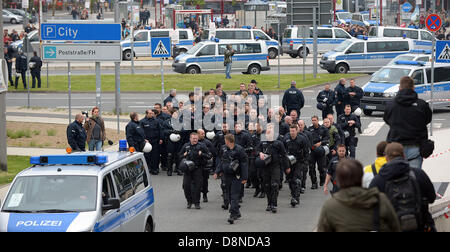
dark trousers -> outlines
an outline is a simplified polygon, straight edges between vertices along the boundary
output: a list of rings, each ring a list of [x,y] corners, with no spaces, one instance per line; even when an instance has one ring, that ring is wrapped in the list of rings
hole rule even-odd
[[[184,172],[183,181],[183,188],[186,200],[187,200],[188,204],[199,204],[200,202],[200,195],[202,187],[202,177],[203,169],[198,167],[192,171],[188,171]]]
[[[327,118],[328,114],[333,114],[334,116],[334,112],[332,108],[329,108],[322,110],[322,117],[323,119]]]
[[[277,165],[270,164],[265,167],[264,172],[263,179],[264,189],[267,196],[268,204],[268,205],[273,206],[277,206],[277,200],[279,191],[280,175],[280,167],[281,166]]]
[[[239,200],[241,193],[243,190],[241,181],[234,176],[235,175],[224,174],[224,182],[225,192],[223,193],[227,194],[226,198],[229,199],[228,202],[230,206],[230,211],[229,209],[230,214],[235,216],[240,214],[239,207]]]
[[[173,166],[175,163],[175,170],[178,171],[179,171],[179,164],[181,160],[179,160],[178,152],[181,150],[182,144],[181,146],[181,141],[177,142],[172,142],[169,140],[165,143],[167,143],[167,166],[168,170],[173,171]]]
[[[165,141],[161,146],[160,144],[160,160],[161,166],[163,169],[163,170],[167,169],[168,165],[168,151],[166,143]]]
[[[348,156],[354,159],[356,156],[356,152],[357,138],[354,136],[349,136],[349,137],[345,139],[345,145],[347,150]]]
[[[265,166],[264,161],[262,161],[258,158],[256,158],[255,161],[255,165],[256,177],[255,181],[256,181],[255,187],[257,192],[265,192],[264,179]]]
[[[310,158],[308,155],[308,157],[305,161],[303,165],[302,175],[301,182],[301,188],[305,189],[306,187],[306,181],[309,169],[309,162]]]
[[[22,80],[24,89],[27,89],[26,80],[26,71],[24,71],[20,73],[21,75]],[[15,89],[17,89],[18,85],[18,81],[19,77],[17,75],[15,78]]]
[[[336,119],[337,118],[341,115],[345,113],[345,106],[343,102],[340,104],[336,104],[335,106],[337,115]]]
[[[260,185],[257,177],[257,173],[255,165],[255,158],[251,157],[249,157],[248,160],[249,178],[250,184],[254,186],[254,187],[258,189],[259,184]]]
[[[149,167],[150,172],[158,172],[159,170],[159,166],[158,168],[160,158],[159,143],[155,143],[151,142],[152,147],[152,151],[149,153],[144,153],[144,157],[146,158],[147,163]]]
[[[32,88],[35,88],[36,86],[36,78],[37,80],[37,85],[38,83],[37,87],[40,88],[41,88],[41,75],[40,71],[31,71],[32,83]]]
[[[203,194],[207,194],[209,192],[208,189],[208,182],[210,171],[211,170],[210,167],[209,167],[202,169],[202,192]]]
[[[12,63],[7,62],[9,63],[7,63],[8,73],[8,79],[11,86],[14,86],[13,78],[12,77]]]
[[[300,194],[301,185],[301,181],[303,180],[304,169],[306,168],[305,164],[302,162],[298,161],[298,162],[290,167],[291,171],[290,172],[287,176],[287,178],[289,182],[289,186],[291,193],[291,197],[297,199],[295,200],[299,200]]]
[[[317,162],[317,165],[320,177],[320,181],[323,182],[325,181],[325,175],[326,177],[325,170],[325,151],[323,147],[320,147],[316,148],[311,152],[309,164],[309,174],[311,178],[312,184],[317,183],[316,169],[315,168]]]

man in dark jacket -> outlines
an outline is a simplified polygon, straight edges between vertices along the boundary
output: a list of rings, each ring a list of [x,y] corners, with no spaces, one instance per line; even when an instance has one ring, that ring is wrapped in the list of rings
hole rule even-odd
[[[415,203],[420,203],[420,213],[417,217],[417,231],[421,232],[435,230],[434,222],[428,209],[429,204],[433,204],[436,198],[436,193],[432,183],[426,173],[420,169],[411,168],[406,159],[403,146],[398,143],[391,143],[386,146],[385,152],[388,163],[381,168],[379,174],[375,176],[370,184],[369,188],[377,187],[382,192],[386,193],[395,209],[397,204],[387,190],[388,186],[388,183],[409,175],[409,179],[413,179],[413,183],[417,183],[418,187],[419,188],[414,192],[420,195],[416,200],[420,201]],[[399,214],[400,224],[403,224],[401,216],[400,209],[396,209],[398,216]],[[411,171],[414,175],[414,177],[411,176]],[[404,227],[403,225],[403,231],[405,231]]]
[[[84,115],[80,114],[76,114],[75,121],[70,124],[67,128],[67,136],[68,142],[73,151],[85,151],[86,139],[87,137],[85,129],[83,127]]]
[[[339,83],[336,87],[334,91],[335,93],[335,102],[336,112],[338,117],[343,114],[344,114],[345,103],[346,87],[345,89],[346,81],[345,79],[340,79]]]
[[[296,110],[299,118],[301,114],[300,111],[304,106],[305,105],[305,101],[304,97],[302,93],[299,89],[296,88],[296,82],[292,80],[291,84],[291,88],[287,89],[284,94],[282,101],[282,107],[286,109],[285,110],[287,114],[290,114],[291,110]]]
[[[144,131],[139,122],[139,118],[137,113],[135,112],[131,112],[130,115],[130,121],[127,125],[125,129],[126,133],[126,139],[129,147],[133,147],[136,151],[141,152],[142,152],[146,142],[149,142],[145,139],[145,135]]]
[[[319,103],[318,108],[322,108],[322,119],[326,118],[328,114],[334,114],[333,108],[335,95],[334,96],[334,92],[330,89],[330,85],[328,83],[326,86],[325,84],[325,89],[318,94],[317,99],[318,105]]]
[[[8,52],[8,50],[5,46],[4,51],[4,58],[7,64],[8,74],[8,79],[11,86],[14,86],[12,78],[12,58]],[[5,85],[6,87],[6,84]]]
[[[351,109],[352,114],[355,110],[359,108],[362,99],[364,95],[364,91],[360,87],[356,86],[355,80],[351,78],[350,82],[350,86],[346,90],[345,105],[350,105],[352,110]],[[359,125],[358,130],[361,135],[361,132],[362,134],[360,117],[358,116]]]
[[[214,147],[211,141],[204,137],[207,135],[203,129],[198,129],[197,131],[199,138],[199,143],[203,143],[208,149],[211,154],[211,158],[207,161],[207,165],[203,167],[202,176],[203,181],[202,186],[203,202],[208,202],[207,193],[209,192],[208,188],[208,184],[209,174],[211,170],[214,166],[214,159],[217,155],[217,151]]]
[[[345,139],[344,137],[343,141],[351,158],[355,158],[356,156],[356,148],[358,143],[358,139],[356,135],[355,129],[359,127],[360,125],[359,121],[356,115],[352,114],[351,111],[351,107],[350,105],[346,105],[344,114],[339,116],[338,119],[337,123],[340,128],[346,133],[344,133]]]
[[[140,121],[141,126],[144,131],[146,139],[152,146],[152,151],[149,153],[145,153],[145,157],[147,162],[149,166],[150,173],[156,176],[159,172],[160,149],[160,145],[163,144],[164,135],[164,131],[161,127],[161,123],[160,120],[156,119],[156,115],[157,111],[148,109],[146,112],[146,117]]]
[[[33,52],[33,56],[30,60],[30,66],[32,81],[32,88],[35,88],[36,86],[36,78],[37,80],[37,87],[40,88],[41,88],[41,73],[42,61],[40,57],[38,56],[36,51]]]
[[[311,189],[318,189],[316,173],[315,169],[316,163],[319,171],[320,179],[320,186],[323,186],[326,176],[325,166],[326,164],[326,158],[325,160],[326,155],[325,146],[329,146],[329,138],[330,138],[328,129],[322,125],[319,124],[319,118],[316,116],[312,116],[312,126],[308,128],[308,131],[312,133],[312,144],[310,157],[309,170],[310,178],[311,176],[312,185]]]
[[[423,100],[418,98],[418,94],[414,91],[414,82],[412,78],[404,76],[400,81],[400,86],[399,91],[396,97],[388,103],[385,110],[383,119],[390,127],[386,142],[396,142],[401,143],[404,147],[404,151],[407,159],[411,167],[421,169],[423,161],[423,159],[420,153],[420,147],[424,141],[428,140],[428,134],[427,125],[432,121],[432,112],[428,103]]]
[[[24,52],[19,52],[16,57],[15,69],[16,69],[15,85],[15,89],[17,89],[18,85],[18,79],[19,79],[18,75],[20,74],[21,76],[24,88],[25,89],[27,88],[26,81],[27,62],[27,57],[22,53]]]

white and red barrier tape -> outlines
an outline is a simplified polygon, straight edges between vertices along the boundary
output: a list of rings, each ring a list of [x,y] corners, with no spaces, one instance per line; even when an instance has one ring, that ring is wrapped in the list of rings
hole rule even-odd
[[[449,217],[448,212],[450,211],[449,208],[450,210],[450,205],[448,206],[444,209],[444,215],[447,220]]]
[[[435,158],[439,156],[441,156],[450,152],[450,149],[447,150],[436,154],[431,155],[428,159]]]
[[[432,102],[430,101],[437,102],[449,102],[450,100],[450,99],[434,99],[432,100],[427,100],[427,102]]]

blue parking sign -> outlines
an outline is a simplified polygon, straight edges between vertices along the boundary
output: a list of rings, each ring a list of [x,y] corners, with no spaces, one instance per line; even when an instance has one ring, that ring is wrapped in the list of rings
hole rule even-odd
[[[171,41],[170,37],[160,37],[158,38],[151,38],[151,53],[152,57],[157,58],[166,58],[171,57]]]
[[[436,41],[436,53],[435,58],[437,63],[450,63],[450,41]]]

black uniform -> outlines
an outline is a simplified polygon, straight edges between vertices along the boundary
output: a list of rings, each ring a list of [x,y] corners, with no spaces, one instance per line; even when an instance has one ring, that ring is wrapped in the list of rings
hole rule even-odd
[[[338,164],[340,160],[338,156],[336,156],[332,158],[328,166],[327,170],[327,174],[331,176],[331,181],[333,185],[333,187],[331,191],[332,194],[338,192],[339,190],[336,179],[336,172],[337,164]]]
[[[345,144],[347,149],[347,153],[349,153],[351,158],[355,158],[356,154],[356,148],[358,143],[358,139],[356,135],[355,129],[360,127],[360,124],[358,119],[356,115],[352,114],[348,115],[348,116],[344,114],[338,117],[338,124],[341,129],[345,132],[349,133],[347,138],[343,141]],[[356,122],[353,126],[349,126],[348,122],[352,120]]]
[[[141,126],[144,131],[145,135],[145,139],[149,141],[152,146],[152,151],[149,153],[145,153],[144,155],[149,166],[150,173],[156,175],[159,171],[160,150],[160,146],[159,142],[164,139],[164,132],[161,127],[160,120],[154,118],[150,118],[144,117],[140,122]]]
[[[38,56],[33,56],[30,60],[30,62],[33,62],[34,67],[30,67],[32,80],[32,88],[35,88],[36,86],[36,78],[37,80],[37,87],[40,88],[41,88],[41,73],[42,61],[40,57]]]
[[[227,146],[223,146],[221,150],[221,156],[222,156],[220,165],[217,168],[215,173],[218,175],[223,174],[223,178],[225,185],[224,195],[224,199],[225,209],[230,205],[230,218],[239,218],[241,215],[239,209],[239,200],[241,193],[242,189],[242,181],[248,179],[248,159],[245,150],[241,145],[235,144],[235,148],[231,149]],[[235,170],[233,168],[235,164],[239,164]]]
[[[330,114],[334,114],[333,108],[335,97],[335,93],[331,90],[328,91],[324,90],[320,92],[317,97],[317,102],[320,104],[322,104],[322,117],[323,119],[327,118],[327,115]]]
[[[293,140],[289,133],[284,138],[284,143],[286,150],[287,154],[295,157],[296,161],[294,164],[289,163],[291,171],[287,176],[291,193],[291,205],[294,206],[300,203],[301,182],[303,178],[304,171],[308,169],[306,160],[307,158],[307,154],[305,154],[309,152],[308,146],[309,147],[308,141],[306,137],[300,134],[297,135]]]
[[[162,112],[155,117],[159,120],[160,120],[161,130],[163,130],[163,139],[164,144],[160,145],[160,161],[162,170],[167,170],[168,164],[168,154],[166,141],[167,141],[169,136],[168,134],[168,130],[166,129],[167,125],[164,122],[171,119],[171,116]]]
[[[313,183],[312,189],[317,189],[317,180],[315,168],[316,162],[318,167],[320,178],[320,186],[324,185],[326,173],[325,172],[325,149],[322,147],[329,144],[329,133],[327,128],[321,125],[317,129],[313,125],[307,129],[312,133],[312,144],[309,167],[309,171],[312,183]],[[313,146],[321,141],[321,146],[317,147]]]
[[[301,91],[293,86],[291,86],[291,88],[285,91],[283,98],[282,103],[283,108],[285,108],[287,114],[290,114],[291,110],[296,110],[299,118],[300,116],[300,110],[304,107],[305,101],[304,97]]]
[[[27,88],[26,81],[26,72],[28,67],[27,66],[27,58],[26,56],[22,54],[18,54],[16,57],[16,61],[15,65],[16,73],[21,74],[21,76],[24,88],[25,89]],[[18,85],[18,77],[16,74],[15,81],[15,89],[17,89]]]
[[[247,131],[243,130],[239,133],[239,134],[235,132],[234,131],[235,141],[236,144],[241,146],[244,150],[245,152],[250,146],[251,136]],[[244,185],[242,184],[241,199],[244,195]],[[250,183],[249,181],[248,183]]]
[[[303,137],[307,140],[307,151],[306,149],[304,153],[305,157],[305,161],[304,159],[307,168],[303,170],[303,172],[301,182],[301,193],[304,193],[306,189],[306,182],[310,160],[312,144],[312,140],[313,138],[312,133],[305,129],[305,131],[301,132],[299,132],[299,135]]]
[[[77,121],[75,121],[69,125],[66,130],[68,142],[73,151],[85,151],[85,148],[87,136],[85,129],[84,129],[82,124]]]
[[[4,56],[5,61],[7,62],[8,74],[8,81],[9,79],[10,86],[14,86],[13,80],[12,77],[12,58],[9,53],[5,53]]]
[[[342,114],[344,114],[345,104],[346,90],[345,85],[339,84],[338,84],[335,89],[334,91],[335,93],[335,104],[337,116],[339,116]]]
[[[247,155],[248,157],[249,179],[251,185],[255,188],[255,192],[254,197],[257,197],[262,191],[262,171],[260,172],[257,171],[255,164],[256,153],[256,149],[259,144],[260,140],[260,136],[256,131],[252,133],[248,133],[250,134],[250,142],[249,146],[246,150]]]
[[[285,148],[282,142],[278,140],[272,141],[262,141],[257,148],[258,152],[257,160],[255,161],[257,166],[261,165],[264,167],[263,178],[263,184],[265,192],[267,196],[268,204],[267,211],[271,211],[275,213],[277,210],[277,200],[279,191],[280,177],[280,171],[282,167],[287,168],[286,159],[286,153]],[[264,160],[259,159],[259,153],[263,153],[269,156]]]
[[[225,143],[225,135],[229,133],[230,132],[223,132],[223,130],[216,133],[213,141],[213,145],[217,151],[218,153],[218,157],[217,155],[216,160],[215,167],[220,167],[222,157],[223,153],[223,148],[226,148]],[[226,190],[224,177],[221,177],[221,187],[224,203],[222,206],[225,210],[228,206],[228,204],[225,197],[226,195]]]
[[[184,192],[189,208],[192,203],[199,207],[200,199],[200,195],[202,187],[202,177],[203,169],[206,165],[207,161],[211,156],[206,146],[202,143],[197,143],[195,146],[190,143],[186,143],[181,149],[179,153],[179,157],[182,163],[183,159],[194,162],[195,166],[191,169],[180,164],[180,168],[185,167],[184,171],[183,184],[183,188]],[[201,155],[199,155],[199,151],[201,151]],[[186,157],[183,153],[187,153]]]
[[[352,113],[357,109],[360,107],[361,101],[364,95],[364,91],[359,87],[358,86],[352,87],[351,86],[346,89],[346,106],[347,104],[351,105],[352,111]],[[359,124],[358,129],[360,133],[361,131],[361,123],[360,116],[357,116]],[[356,95],[354,96],[350,96],[349,93],[352,92],[356,93]]]
[[[145,145],[145,135],[144,131],[139,122],[137,122],[132,120],[127,124],[126,129],[126,138],[129,147],[134,147],[136,151],[141,152],[142,152],[143,149]]]
[[[202,177],[203,181],[202,185],[203,201],[206,202],[208,201],[207,197],[208,189],[208,183],[209,175],[211,170],[214,166],[214,157],[218,156],[217,155],[217,152],[211,141],[205,138],[206,139],[200,140],[199,138],[199,143],[202,143],[207,147],[211,154],[211,158],[207,160],[207,164],[203,167]]]

